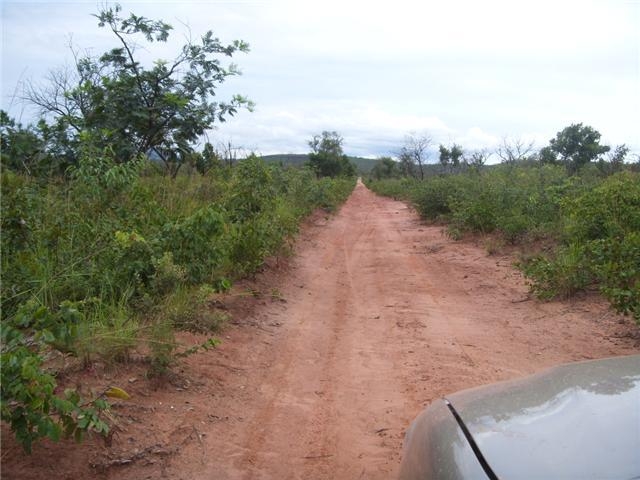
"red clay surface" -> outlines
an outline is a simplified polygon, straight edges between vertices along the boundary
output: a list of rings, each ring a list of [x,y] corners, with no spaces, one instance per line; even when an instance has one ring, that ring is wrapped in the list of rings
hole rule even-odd
[[[172,380],[157,387],[144,378],[144,365],[129,364],[126,371],[83,372],[79,381],[101,388],[113,384],[125,387],[134,398],[115,404],[116,431],[110,448],[97,438],[77,447],[70,443],[37,445],[32,456],[24,456],[3,427],[2,478],[49,479],[103,478],[108,479],[388,479],[396,476],[405,429],[422,408],[434,399],[457,390],[526,375],[562,362],[636,353],[640,351],[638,328],[610,311],[604,301],[592,296],[569,302],[542,303],[528,297],[526,285],[508,257],[490,256],[477,245],[449,240],[437,226],[425,226],[405,204],[375,195],[360,184],[337,215],[327,218],[318,215],[303,229],[288,268],[273,267],[251,286],[274,295],[229,297],[225,301],[235,320],[222,334],[223,344],[215,350],[185,359]],[[185,335],[191,341],[201,338]]]

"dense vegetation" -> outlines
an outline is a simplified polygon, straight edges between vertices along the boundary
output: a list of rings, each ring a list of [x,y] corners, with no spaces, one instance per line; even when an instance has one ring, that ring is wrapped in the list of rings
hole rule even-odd
[[[542,298],[565,297],[596,286],[618,311],[632,315],[640,324],[640,173],[619,161],[619,148],[610,161],[588,162],[582,155],[546,164],[535,157],[483,168],[474,168],[469,163],[446,173],[429,176],[423,181],[413,177],[372,179],[368,185],[378,193],[410,201],[422,217],[430,221],[446,222],[450,236],[457,238],[469,233],[493,234],[487,245],[492,250],[499,248],[499,243],[520,245],[523,253],[519,265],[531,283],[532,291]],[[380,167],[379,171],[389,171],[388,165]],[[389,177],[399,177],[394,170]]]
[[[268,163],[274,163],[286,166],[303,166],[309,163],[309,154],[276,154],[274,155],[265,155],[259,156]],[[349,162],[353,164],[360,175],[368,175],[377,163],[377,159],[349,156],[348,157]]]
[[[225,45],[209,31],[197,41],[188,40],[173,60],[147,64],[136,57],[141,42],[166,42],[172,26],[132,14],[124,18],[119,6],[105,7],[96,16],[99,27],[111,30],[117,45],[97,58],[73,49],[74,68],[52,72],[45,86],[28,85],[26,97],[44,113],[36,125],[23,126],[0,110],[2,214],[1,258],[2,358],[0,413],[28,452],[38,438],[82,437],[87,430],[107,435],[109,426],[105,419],[108,397],[127,398],[126,392],[113,386],[84,398],[76,388],[59,392],[55,359],[73,357],[86,366],[97,360],[110,364],[127,360],[133,352],[148,362],[150,375],[164,375],[175,359],[217,345],[215,337],[191,347],[178,345],[174,333],[178,328],[212,334],[225,319],[225,314],[206,307],[212,293],[228,290],[234,281],[260,269],[266,257],[285,251],[302,218],[316,208],[335,209],[354,187],[353,171],[319,172],[316,165],[293,169],[268,164],[253,155],[239,161],[229,147],[225,153],[202,141],[205,131],[252,103],[238,94],[225,103],[215,96],[218,85],[239,72],[233,65],[223,66],[221,59],[249,49],[242,40]]]
[[[54,394],[55,380],[43,370],[44,357],[54,350],[81,359],[85,364],[97,359],[111,363],[127,359],[131,351],[145,344],[151,373],[162,372],[182,351],[173,338],[175,327],[211,333],[224,318],[204,307],[210,293],[228,288],[232,281],[258,270],[267,256],[278,252],[295,232],[301,219],[316,207],[334,209],[353,189],[353,179],[316,179],[314,173],[305,169],[286,170],[252,158],[239,162],[235,167],[204,176],[197,174],[168,177],[146,172],[144,162],[117,165],[109,158],[92,156],[82,160],[69,179],[44,181],[6,170],[2,174],[2,365],[2,418],[12,423],[25,447],[37,436],[59,437],[59,424],[50,422],[50,415],[67,413],[66,408],[79,409],[80,398],[63,408]],[[97,430],[105,428],[101,423],[93,423]]]

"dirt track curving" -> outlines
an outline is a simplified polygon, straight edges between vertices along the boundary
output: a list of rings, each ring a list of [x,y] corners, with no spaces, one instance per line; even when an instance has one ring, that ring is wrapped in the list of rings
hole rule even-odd
[[[451,391],[524,375],[564,361],[638,353],[637,328],[622,322],[598,299],[588,298],[572,302],[541,303],[528,297],[526,285],[507,257],[488,256],[480,247],[446,238],[439,227],[423,225],[414,213],[402,203],[374,195],[359,183],[349,200],[334,218],[317,217],[298,241],[292,265],[285,273],[263,279],[262,288],[278,294],[274,298],[262,297],[256,307],[230,306],[239,322],[224,333],[225,341],[218,350],[187,359],[179,382],[153,392],[142,378],[128,385],[136,400],[117,408],[121,428],[109,450],[91,442],[72,456],[56,446],[37,447],[41,460],[25,460],[19,455],[3,456],[3,478],[80,477],[90,474],[96,478],[249,479],[387,479],[396,476],[404,431],[411,420],[428,402]],[[42,465],[55,454],[56,464]]]

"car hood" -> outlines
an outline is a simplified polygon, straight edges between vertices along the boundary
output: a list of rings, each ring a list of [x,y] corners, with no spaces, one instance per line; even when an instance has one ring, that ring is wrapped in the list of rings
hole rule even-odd
[[[560,366],[528,378],[460,392],[446,397],[465,425],[494,473],[502,480],[527,479],[640,479],[640,355]]]

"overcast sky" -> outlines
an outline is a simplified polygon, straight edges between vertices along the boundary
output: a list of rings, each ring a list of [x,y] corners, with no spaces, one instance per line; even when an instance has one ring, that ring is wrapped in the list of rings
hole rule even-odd
[[[640,0],[556,1],[362,1],[152,1],[120,2],[126,15],[131,12],[170,23],[175,27],[167,45],[149,54],[168,59],[183,42],[187,24],[194,37],[210,29],[226,43],[238,38],[249,42],[252,51],[234,58],[244,75],[231,78],[218,93],[224,99],[235,93],[245,94],[257,104],[254,113],[244,112],[210,133],[210,142],[231,140],[234,145],[263,154],[308,152],[307,140],[323,130],[337,130],[344,138],[344,149],[347,154],[373,157],[397,153],[407,132],[428,133],[436,143],[456,142],[469,150],[495,147],[504,136],[534,141],[541,147],[561,129],[579,121],[600,130],[605,144],[625,143],[640,154]],[[107,30],[97,28],[95,14],[101,1],[3,1],[2,6],[2,107],[27,123],[32,115],[14,97],[23,79],[41,80],[51,68],[70,62],[69,42],[98,54],[115,45]]]

